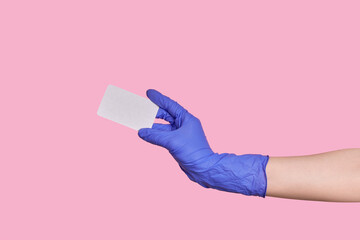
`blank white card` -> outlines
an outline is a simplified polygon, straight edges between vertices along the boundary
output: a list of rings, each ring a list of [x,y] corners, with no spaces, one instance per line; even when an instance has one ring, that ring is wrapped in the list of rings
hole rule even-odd
[[[106,90],[99,107],[97,113],[100,116],[118,123],[138,131],[141,128],[151,128],[154,122],[156,115],[158,111],[159,107],[150,100],[141,96],[135,94],[120,88],[113,85],[109,85]]]

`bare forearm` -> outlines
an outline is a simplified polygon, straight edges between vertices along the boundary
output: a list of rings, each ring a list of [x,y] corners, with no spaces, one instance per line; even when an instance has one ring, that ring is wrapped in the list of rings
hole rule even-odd
[[[345,149],[328,152],[302,156],[278,157],[270,157],[266,168],[267,178],[267,191],[266,195],[276,197],[308,200],[329,201],[360,201],[360,148],[352,148],[350,149]]]

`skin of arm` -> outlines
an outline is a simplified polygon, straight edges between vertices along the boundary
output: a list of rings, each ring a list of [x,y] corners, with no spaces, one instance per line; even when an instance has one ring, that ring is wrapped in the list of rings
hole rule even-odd
[[[299,156],[270,157],[266,168],[267,180],[267,189],[266,196],[304,200],[339,202],[360,202],[360,148],[345,149],[309,155]]]

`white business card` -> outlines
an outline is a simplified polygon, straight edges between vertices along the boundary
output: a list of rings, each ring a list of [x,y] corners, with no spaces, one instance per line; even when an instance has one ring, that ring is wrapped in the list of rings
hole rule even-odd
[[[154,122],[156,115],[158,111],[159,107],[150,100],[141,96],[135,94],[120,88],[113,85],[109,85],[106,90],[99,107],[97,113],[100,116],[118,123],[138,131],[141,128],[151,128]]]

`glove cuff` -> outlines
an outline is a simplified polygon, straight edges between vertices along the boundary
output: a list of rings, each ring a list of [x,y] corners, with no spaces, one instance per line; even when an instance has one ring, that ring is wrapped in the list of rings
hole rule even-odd
[[[214,164],[205,171],[200,174],[200,178],[198,179],[202,184],[218,190],[239,193],[247,195],[259,196],[265,198],[267,189],[267,182],[266,167],[269,159],[269,155],[253,154],[248,154],[238,155],[231,153],[221,153],[223,154],[214,153],[211,160]]]

